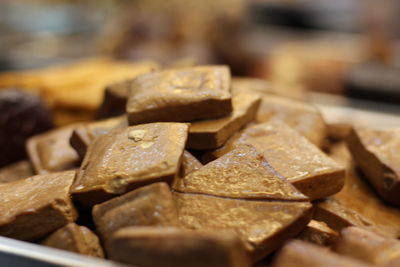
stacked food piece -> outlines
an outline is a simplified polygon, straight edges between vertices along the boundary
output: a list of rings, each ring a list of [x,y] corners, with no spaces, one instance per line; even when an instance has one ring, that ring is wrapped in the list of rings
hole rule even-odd
[[[0,194],[3,200],[0,206],[0,235],[34,242],[87,255],[101,257],[139,266],[249,266],[279,251],[273,264],[277,266],[324,266],[324,262],[343,266],[397,262],[399,258],[386,248],[385,244],[396,244],[400,231],[400,211],[388,206],[369,188],[362,192],[360,187],[350,186],[351,179],[360,184],[365,182],[349,165],[347,175],[344,166],[349,158],[342,143],[328,148],[338,163],[320,149],[327,147],[327,128],[318,110],[297,97],[291,100],[263,81],[249,78],[232,78],[228,66],[194,66],[148,72],[133,79],[109,85],[105,90],[104,99],[98,111],[99,121],[69,125],[30,138],[26,145],[30,161],[0,170]],[[347,141],[355,160],[382,197],[398,205],[397,191],[400,165],[395,155],[399,142],[398,133],[364,133],[355,129]],[[380,242],[383,251],[366,260],[362,255],[371,249],[371,242]],[[359,210],[357,201],[370,201],[375,204]],[[376,241],[366,242],[358,240],[357,235],[365,235]],[[394,219],[391,225],[384,224],[386,212]],[[335,252],[328,250],[332,245]],[[345,228],[352,225],[359,228]]]

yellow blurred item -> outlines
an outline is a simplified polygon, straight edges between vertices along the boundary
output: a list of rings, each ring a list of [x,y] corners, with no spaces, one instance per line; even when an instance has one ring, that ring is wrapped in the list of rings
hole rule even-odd
[[[132,79],[139,75],[153,70],[159,68],[157,63],[148,61],[138,62],[127,62],[119,61],[103,58],[92,58],[72,63],[35,70],[16,72],[11,72],[0,74],[0,88],[5,88],[16,87],[37,93],[41,96],[53,112],[55,124],[60,126],[77,122],[93,120],[96,112],[102,100],[104,88],[109,84],[128,79]]]

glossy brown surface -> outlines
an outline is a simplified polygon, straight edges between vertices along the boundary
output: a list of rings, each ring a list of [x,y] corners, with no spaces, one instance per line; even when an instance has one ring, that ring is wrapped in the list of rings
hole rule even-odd
[[[300,234],[297,238],[304,241],[318,245],[327,246],[331,246],[338,236],[338,233],[332,229],[325,223],[320,221],[312,220],[311,220],[307,226]]]
[[[112,199],[101,204],[95,205],[92,212],[97,231],[102,239],[105,243],[107,249],[108,242],[114,232],[124,227],[131,226],[178,226],[178,217],[176,207],[174,202],[168,185],[164,183],[155,183],[150,185],[143,187],[118,197]]]
[[[0,208],[0,235],[17,239],[26,240],[33,240],[41,237],[75,220],[77,216],[77,214],[70,198],[69,190],[74,178],[75,172],[73,171],[62,172],[38,175],[14,182],[0,184],[0,193],[1,197]]]
[[[230,89],[230,70],[225,66],[200,66],[196,67],[181,68],[158,71],[142,75],[135,79],[130,89],[127,107],[129,122],[132,125],[143,123],[161,121],[191,121],[201,119],[209,119],[227,116],[232,112],[232,107]]]
[[[181,172],[180,176],[183,177],[199,169],[203,166],[191,153],[186,150],[185,150],[182,157],[182,161]]]
[[[191,149],[205,150],[206,149],[214,149],[223,145],[227,140],[231,136],[245,125],[253,120],[260,104],[261,98],[257,94],[243,93],[237,93],[239,94],[234,94],[232,100],[233,110],[232,114],[226,117],[218,119],[193,122],[190,127],[189,132],[187,147]]]
[[[79,161],[79,157],[75,150],[71,147],[69,142],[72,132],[76,125],[59,128],[30,138],[29,138],[26,144],[29,159],[36,173],[41,174],[52,172],[62,171],[72,169],[78,167]]]
[[[176,178],[172,189],[180,192],[191,193],[196,193],[233,198],[250,199],[289,200],[294,201],[306,201],[309,199],[301,193],[283,177],[271,167],[269,163],[251,145],[242,145],[216,160],[209,163],[195,172],[189,174],[182,178]]]
[[[7,166],[0,169],[0,183],[3,183],[15,181],[29,177],[34,175],[34,172],[32,167],[29,161],[25,160]]]
[[[74,223],[70,223],[65,226],[59,229],[53,233],[41,242],[42,245],[73,252],[89,256],[104,258],[104,253],[99,241],[98,237],[90,230],[84,226],[80,226]]]
[[[342,230],[340,236],[335,243],[333,250],[338,253],[353,258],[378,266],[397,266],[396,263],[400,262],[400,240],[385,237],[364,229],[355,227],[349,227]]]
[[[275,267],[339,267],[337,266],[346,267],[362,267],[373,266],[366,263],[347,257],[342,256],[334,253],[324,247],[319,246],[302,241],[298,240],[295,240],[288,243],[284,246],[276,257],[273,264],[270,266]]]
[[[184,267],[188,266],[195,267],[247,267],[251,266],[250,261],[239,239],[233,233],[215,232],[203,232],[191,231],[168,227],[161,228],[151,227],[129,227],[119,230],[114,234],[111,242],[110,259],[133,265],[141,266],[156,267],[160,266],[171,267]]]
[[[253,260],[258,260],[275,250],[286,240],[295,236],[305,227],[311,218],[312,206],[309,202],[287,201],[266,201],[244,200],[218,197],[196,194],[179,193],[175,192],[173,195],[177,205],[180,223],[185,228],[189,229],[213,231],[230,230],[235,231],[246,245],[246,249],[251,253]]]
[[[400,147],[400,130],[376,130],[359,127],[355,127],[348,136],[347,141],[349,149],[357,165],[361,170],[365,176],[382,198],[391,203],[396,205],[400,205],[400,159],[399,155]]]
[[[267,122],[271,120],[277,120],[285,123],[305,137],[312,143],[320,148],[324,145],[327,132],[327,128],[321,114],[317,108],[307,103],[282,97],[270,95],[263,95],[261,104],[256,117],[256,122],[260,123]]]
[[[365,180],[355,170],[345,143],[339,143],[331,147],[330,155],[336,160],[347,166],[345,184],[342,190],[328,199],[317,204],[315,212],[315,218],[325,222],[332,228],[336,230],[340,230],[344,227],[352,225],[359,226],[383,234],[394,237],[400,237],[400,211],[396,208],[387,204],[382,200]]]
[[[221,156],[230,151],[240,144],[251,144],[260,152],[271,166],[273,168],[304,194],[312,199],[317,199],[331,195],[341,190],[344,182],[344,168],[339,165],[326,155],[314,145],[298,133],[285,124],[278,121],[271,121],[269,122],[250,126],[231,138],[222,148],[216,150],[211,154],[216,158]]]
[[[70,140],[70,145],[74,148],[81,158],[83,158],[86,152],[88,147],[93,140],[98,137],[106,134],[112,130],[120,128],[124,128],[128,126],[127,117],[125,115],[112,118],[80,125],[75,128],[72,133]]]
[[[159,181],[165,181],[170,182],[178,174],[186,141],[188,128],[188,124],[178,123],[151,123],[120,129],[116,129],[105,135],[99,137],[93,142],[90,145],[75,180],[71,190],[72,194],[82,203],[86,205],[92,205],[108,199],[116,195],[121,194],[143,185]]]

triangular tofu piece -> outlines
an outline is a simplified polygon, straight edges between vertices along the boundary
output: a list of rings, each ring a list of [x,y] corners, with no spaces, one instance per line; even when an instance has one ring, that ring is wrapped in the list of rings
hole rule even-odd
[[[218,159],[209,163],[198,170],[182,178],[177,178],[174,183],[173,189],[177,191],[189,193],[198,193],[225,197],[247,199],[297,200],[309,200],[306,196],[301,193],[283,177],[271,167],[261,154],[260,155],[252,145],[242,145]]]
[[[223,147],[207,154],[208,158],[217,158],[231,151],[241,144],[251,144],[259,151],[273,168],[304,194],[314,200],[332,195],[340,191],[343,186],[344,182],[345,169],[339,165],[323,152],[305,138],[284,123],[277,121],[272,121],[268,122],[247,127],[241,132],[230,139]]]
[[[223,230],[232,230],[236,232],[243,241],[254,260],[260,259],[275,250],[284,242],[288,239],[294,237],[304,229],[310,220],[312,215],[312,204],[308,202],[280,201],[242,200],[196,194],[189,194],[174,192],[173,195],[177,205],[179,219],[182,226],[189,229],[218,231]]]

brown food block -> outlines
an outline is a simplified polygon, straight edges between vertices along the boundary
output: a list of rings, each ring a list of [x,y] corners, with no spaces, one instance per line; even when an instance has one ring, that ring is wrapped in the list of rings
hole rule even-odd
[[[234,95],[232,99],[233,110],[232,114],[227,117],[211,120],[206,120],[194,122],[190,125],[187,147],[191,149],[203,150],[208,149],[214,149],[223,145],[231,136],[245,125],[253,120],[260,104],[261,98],[256,94],[240,93]]]
[[[83,158],[85,154],[90,143],[97,137],[104,135],[108,133],[112,130],[115,129],[128,127],[127,116],[120,116],[118,117],[112,118],[80,125],[75,128],[72,133],[70,140],[70,145],[74,148],[81,158]]]
[[[400,241],[393,238],[388,238],[358,227],[349,227],[342,230],[339,237],[333,247],[334,251],[342,255],[350,257],[378,266],[399,266],[394,264],[400,262]]]
[[[62,171],[72,169],[79,166],[79,157],[75,150],[71,146],[69,142],[72,132],[76,125],[74,126],[69,126],[60,128],[29,138],[26,144],[29,159],[36,173],[41,174],[52,172]]]
[[[59,229],[53,233],[41,242],[41,244],[46,246],[64,250],[74,252],[85,255],[97,257],[104,258],[104,253],[99,241],[98,237],[89,229],[83,226],[80,226],[74,223],[70,223],[65,226]]]
[[[152,122],[163,121],[174,121],[178,122],[202,119],[210,119],[228,116],[232,111],[232,104],[230,90],[230,72],[228,67],[224,66],[199,66],[197,67],[179,68],[154,72],[142,75],[136,78],[133,82],[129,92],[127,107],[128,118],[130,125]]]
[[[278,121],[270,121],[270,122],[249,126],[229,140],[224,146],[210,153],[215,159],[225,154],[241,144],[249,144],[254,146],[258,152],[260,152],[271,166],[274,169],[291,183],[306,196],[313,200],[329,196],[340,191],[343,185],[345,170],[315,146],[297,132],[289,127],[285,124]]]
[[[326,222],[332,228],[338,231],[347,226],[356,226],[369,229],[370,230],[389,237],[400,237],[400,212],[399,210],[384,203],[373,191],[366,182],[351,169],[348,170],[346,177],[345,187],[337,194],[320,203],[317,203],[314,215],[314,219]]]
[[[100,204],[94,206],[92,212],[97,231],[102,239],[107,243],[113,233],[119,229],[129,226],[178,226],[178,217],[176,207],[171,194],[169,186],[165,183],[155,183],[138,189]]]
[[[343,166],[346,166],[347,168],[351,168],[352,160],[351,154],[350,153],[345,142],[338,142],[330,145],[327,150],[328,150],[328,155],[338,163]]]
[[[275,267],[335,267],[339,266],[344,267],[362,267],[373,266],[368,264],[348,257],[342,256],[332,252],[326,248],[298,240],[293,240],[286,244],[280,251],[276,257],[273,264],[270,266]]]
[[[300,100],[305,100],[305,95],[303,90],[293,90],[294,88],[289,89],[285,87],[280,86],[276,84],[272,84],[263,79],[256,78],[240,77],[232,77],[232,93],[239,92],[253,92],[261,94],[272,95],[270,94],[288,98]]]
[[[184,267],[188,266],[195,267],[242,267],[251,266],[250,260],[244,249],[242,244],[235,234],[231,233],[217,232],[203,232],[183,230],[177,228],[167,227],[163,228],[149,227],[128,227],[119,230],[112,237],[109,257],[113,260],[137,266],[146,266]]]
[[[376,130],[358,127],[355,127],[348,136],[347,143],[355,162],[360,169],[371,184],[383,199],[395,205],[400,205],[400,159],[399,155],[400,147],[400,130]]]
[[[301,193],[291,184],[270,166],[270,164],[251,145],[242,145],[214,161],[209,163],[198,170],[181,178],[175,179],[173,189],[180,192],[202,194],[232,198],[251,199],[262,199],[290,201],[306,201],[309,199]]]
[[[145,184],[162,181],[171,182],[179,172],[183,152],[187,137],[188,125],[183,123],[149,123],[130,127],[122,129],[117,129],[113,130],[108,134],[98,137],[90,144],[71,190],[74,197],[83,204],[89,206],[106,200],[116,195],[121,194],[134,189]]]
[[[271,120],[277,120],[285,123],[305,137],[316,146],[321,148],[325,143],[327,128],[322,116],[318,109],[310,104],[296,100],[270,95],[263,95],[261,104],[256,117],[256,122],[260,123],[267,122]]]
[[[97,117],[100,118],[105,118],[117,116],[124,114],[126,110],[126,106],[129,93],[129,89],[131,85],[133,80],[126,80],[126,81],[115,83],[110,85],[105,88],[103,100],[102,104],[100,106]]]
[[[180,223],[184,228],[196,230],[215,231],[228,230],[235,231],[239,236],[246,246],[246,250],[251,254],[254,261],[258,260],[272,252],[280,246],[286,240],[295,236],[303,230],[311,219],[312,213],[312,206],[309,202],[291,201],[286,201],[244,200],[210,196],[198,194],[191,194],[174,192],[173,195],[177,204]]]
[[[196,157],[194,157],[191,153],[186,150],[185,150],[182,157],[181,177],[184,177],[189,174],[200,169],[203,165],[198,161]]]
[[[34,172],[32,167],[29,161],[25,160],[7,166],[0,169],[0,183],[3,183],[10,182],[26,178],[34,175]]]
[[[0,208],[0,235],[21,240],[33,240],[41,237],[73,221],[77,218],[77,214],[71,200],[69,192],[71,186],[75,175],[75,171],[60,172],[38,175],[14,182],[0,184],[0,193],[1,197]]]
[[[297,238],[301,240],[305,241],[319,245],[326,246],[331,246],[334,240],[338,237],[338,233],[332,229],[325,223],[320,221],[312,220],[311,220],[307,226],[300,234]]]

